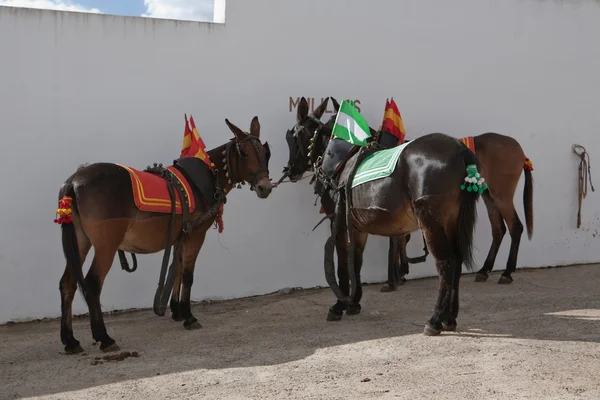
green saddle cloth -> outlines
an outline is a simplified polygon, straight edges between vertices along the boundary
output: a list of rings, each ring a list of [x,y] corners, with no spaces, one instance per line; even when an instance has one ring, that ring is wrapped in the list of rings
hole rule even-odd
[[[370,155],[362,161],[357,170],[352,183],[352,188],[365,183],[390,176],[395,169],[401,153],[411,141],[395,147],[378,151]]]

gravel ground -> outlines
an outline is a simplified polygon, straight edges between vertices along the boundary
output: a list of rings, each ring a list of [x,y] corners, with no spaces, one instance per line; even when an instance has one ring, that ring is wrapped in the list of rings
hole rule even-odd
[[[193,311],[203,325],[203,329],[188,331],[168,317],[158,317],[148,310],[106,316],[107,329],[124,351],[139,353],[120,361],[107,361],[96,358],[105,356],[93,342],[86,317],[74,321],[75,334],[87,351],[79,355],[62,355],[58,320],[0,326],[0,398],[99,399],[394,399],[600,399],[600,270],[596,264],[563,268],[517,271],[512,285],[497,285],[498,273],[492,274],[487,283],[475,283],[472,275],[464,275],[461,284],[461,308],[458,331],[426,338],[421,331],[433,308],[437,288],[437,279],[412,280],[393,293],[379,293],[379,285],[366,285],[360,316],[345,316],[340,322],[326,322],[325,317],[334,297],[328,288],[279,294],[194,306]]]

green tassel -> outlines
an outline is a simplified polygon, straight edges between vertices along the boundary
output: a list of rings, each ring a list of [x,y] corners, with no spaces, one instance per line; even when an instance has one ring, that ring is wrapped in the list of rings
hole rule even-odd
[[[468,179],[469,178],[476,178],[476,183],[470,182],[464,182],[460,186],[461,190],[466,190],[470,192],[482,194],[488,187],[484,181],[480,187],[479,183],[481,182],[482,177],[477,177],[478,172],[476,164],[469,164],[466,169]]]

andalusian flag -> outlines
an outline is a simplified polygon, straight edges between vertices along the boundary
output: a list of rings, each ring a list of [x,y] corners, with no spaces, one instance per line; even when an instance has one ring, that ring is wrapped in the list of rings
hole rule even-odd
[[[384,118],[381,130],[386,132],[392,135],[398,139],[400,144],[404,143],[406,133],[400,113],[398,108],[393,98],[392,97],[391,101],[386,100],[386,106],[384,114]]]
[[[197,130],[192,116],[190,116],[190,120],[188,125],[187,115],[185,116],[186,124],[182,149],[180,157],[195,157],[200,159],[206,163],[209,167],[213,167],[209,156],[206,151],[206,147]]]
[[[340,106],[332,133],[332,135],[345,140],[355,145],[362,146],[366,144],[366,140],[371,137],[369,126],[366,120],[359,112],[352,101],[343,100]]]

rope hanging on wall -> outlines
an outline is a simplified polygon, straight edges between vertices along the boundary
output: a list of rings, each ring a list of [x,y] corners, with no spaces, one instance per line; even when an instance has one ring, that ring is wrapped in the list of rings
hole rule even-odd
[[[577,144],[573,144],[572,147],[573,152],[580,158],[580,162],[578,170],[578,205],[577,224],[577,228],[581,228],[581,213],[582,199],[587,197],[588,181],[593,193],[595,190],[591,180],[591,170],[590,157],[586,150],[583,146]]]

